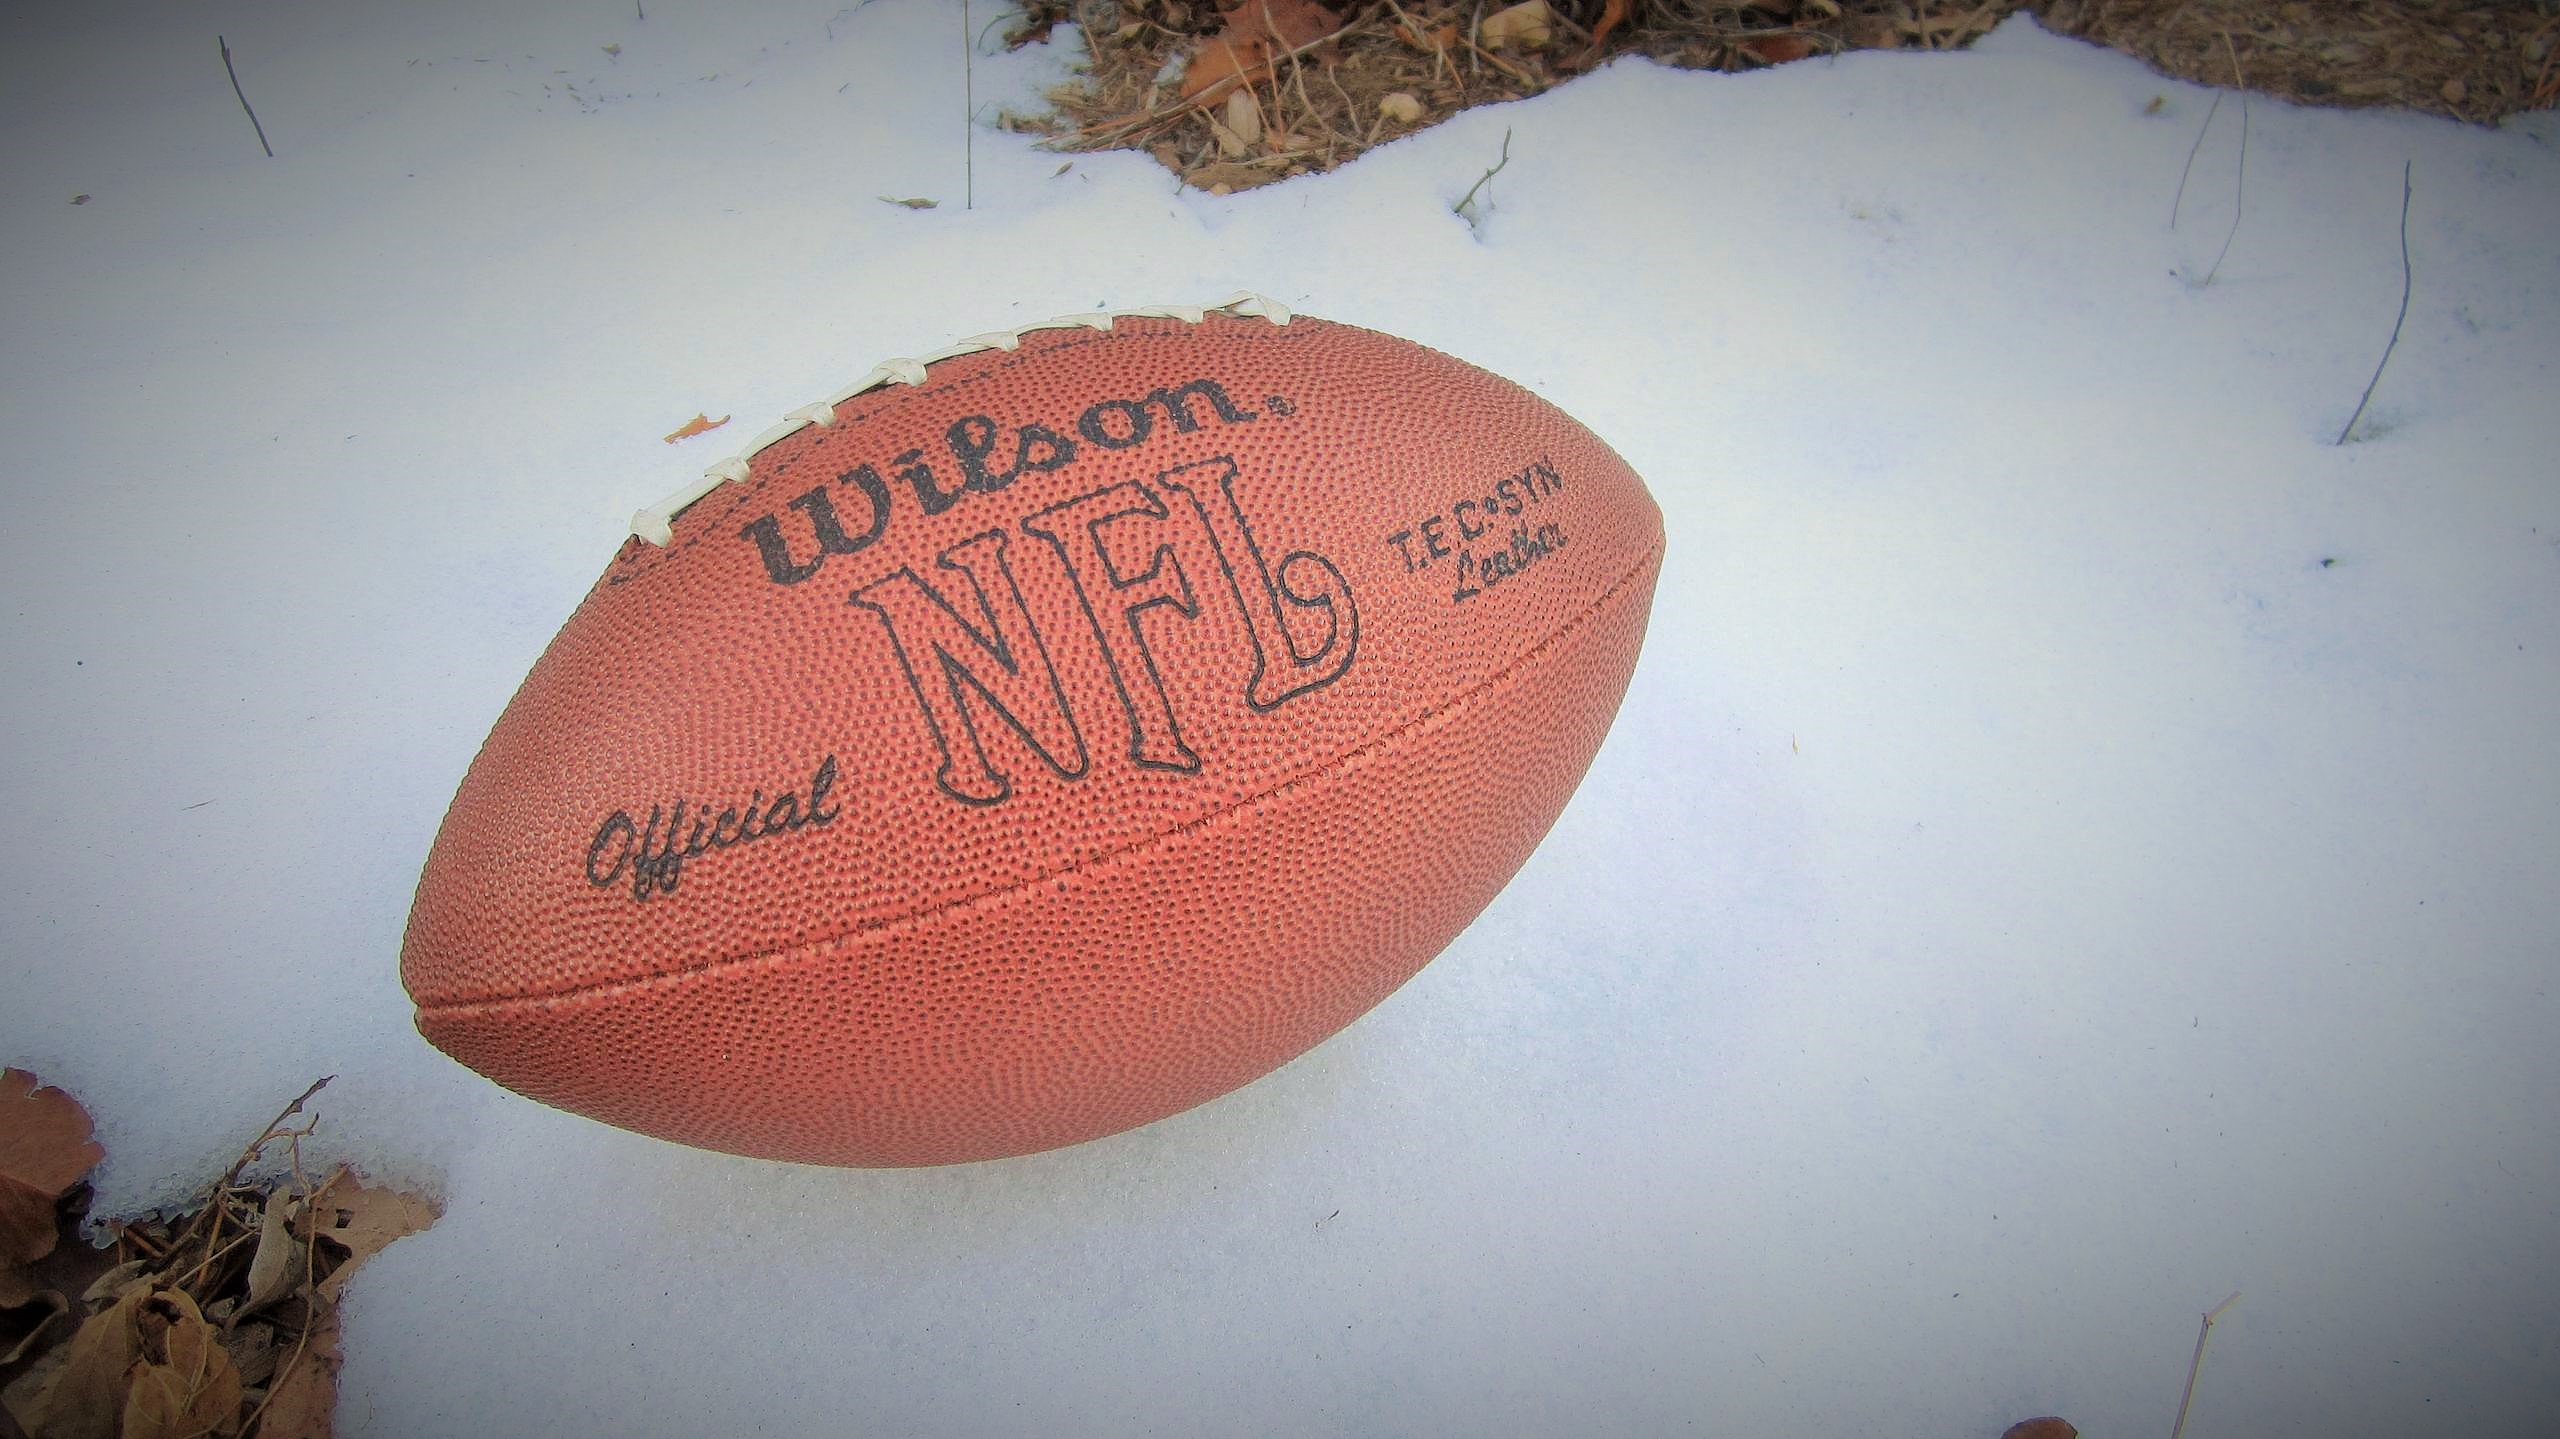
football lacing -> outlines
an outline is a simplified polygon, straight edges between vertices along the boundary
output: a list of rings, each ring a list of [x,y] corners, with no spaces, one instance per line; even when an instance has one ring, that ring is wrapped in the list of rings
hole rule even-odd
[[[747,480],[751,458],[770,446],[808,426],[830,426],[836,421],[835,408],[845,401],[887,384],[919,385],[926,380],[928,367],[940,361],[989,350],[1014,351],[1027,333],[1072,327],[1106,331],[1120,318],[1168,318],[1197,326],[1212,311],[1263,318],[1276,325],[1288,325],[1292,312],[1280,301],[1242,290],[1220,303],[1203,307],[1157,306],[1059,316],[1010,330],[971,336],[924,356],[886,360],[835,396],[786,413],[782,421],[754,438],[741,452],[706,469],[701,477],[657,503],[634,513],[632,535],[661,549],[671,543],[673,519],[722,484]]]

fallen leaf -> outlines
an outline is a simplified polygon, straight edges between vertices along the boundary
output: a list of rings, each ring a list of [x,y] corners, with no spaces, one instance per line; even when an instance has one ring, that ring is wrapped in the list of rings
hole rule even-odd
[[[1275,54],[1309,47],[1339,29],[1343,19],[1312,0],[1243,0],[1242,4],[1223,11],[1224,28],[1200,40],[1182,79],[1180,93],[1186,100],[1215,99],[1242,80],[1251,79],[1267,69]]]
[[[246,1276],[247,1291],[236,1314],[252,1313],[288,1295],[302,1282],[306,1261],[303,1244],[292,1235],[288,1220],[293,1201],[289,1190],[280,1186],[266,1200],[258,1240]]]
[[[48,1439],[115,1439],[120,1431],[128,1371],[141,1357],[140,1315],[154,1290],[143,1286],[133,1290],[107,1310],[90,1316],[66,1343],[64,1362],[30,1404],[24,1427]]]
[[[368,1186],[342,1166],[311,1197],[308,1211],[317,1239],[347,1250],[345,1258],[316,1286],[323,1299],[334,1299],[356,1266],[397,1239],[432,1226],[441,1213],[431,1201],[386,1187]]]
[[[56,1241],[58,1229],[54,1197],[0,1175],[0,1300],[12,1292],[32,1292],[25,1267],[51,1251]]]
[[[278,1359],[278,1368],[259,1422],[259,1439],[330,1439],[336,1394],[335,1377],[342,1363],[337,1346],[337,1328],[334,1312],[315,1320],[297,1357],[289,1351]]]
[[[34,1292],[24,1268],[52,1252],[58,1236],[57,1202],[105,1156],[91,1135],[91,1119],[77,1102],[59,1088],[39,1087],[34,1075],[22,1069],[0,1069],[0,1302],[22,1303]]]
[[[883,195],[879,197],[882,202],[918,211],[938,208],[938,201],[928,198],[916,197],[900,198]]]
[[[1815,53],[1817,46],[1810,37],[1796,32],[1757,36],[1741,41],[1737,48],[1746,55],[1765,64],[1776,65],[1803,59]]]
[[[1590,56],[1596,59],[1607,37],[1628,19],[1630,9],[1630,0],[1604,0],[1602,12],[1592,28]]]
[[[11,1068],[0,1071],[0,1173],[47,1194],[48,1198],[58,1198],[104,1158],[104,1149],[93,1140],[91,1120],[79,1103],[57,1087],[39,1087],[34,1076],[27,1071]]]
[[[1260,165],[1248,163],[1220,162],[1199,166],[1185,174],[1185,181],[1194,187],[1213,194],[1228,194],[1239,190],[1253,188],[1280,178],[1279,171]]]
[[[1547,0],[1523,0],[1519,3],[1485,16],[1477,32],[1477,42],[1491,49],[1515,48],[1532,49],[1546,45],[1553,37],[1554,15]]]
[[[343,1363],[338,1344],[337,1298],[358,1265],[396,1239],[431,1226],[440,1215],[432,1202],[385,1187],[367,1186],[349,1170],[340,1168],[312,1194],[305,1209],[314,1238],[344,1255],[317,1285],[310,1326],[297,1346],[279,1346],[268,1359],[273,1375],[258,1427],[259,1439],[329,1439],[336,1394],[335,1377]],[[250,1367],[235,1348],[235,1362]]]
[[[1905,37],[1898,23],[1888,16],[1861,15],[1849,17],[1844,21],[1846,42],[1851,48],[1868,49],[1895,49],[1903,47]]]
[[[244,1386],[254,1387],[266,1383],[273,1375],[278,1359],[275,1331],[271,1324],[255,1321],[226,1328],[221,1340]]]
[[[92,196],[86,193],[80,193],[71,198],[70,203],[76,206],[90,203]]]
[[[704,414],[698,413],[694,418],[663,438],[665,444],[673,444],[708,432],[729,423],[730,416],[724,416],[717,420],[711,420]]]
[[[83,1303],[94,1309],[113,1306],[138,1286],[148,1285],[148,1261],[137,1259],[116,1265],[95,1279],[82,1295]]]
[[[243,1389],[238,1373],[213,1330],[183,1290],[167,1289],[154,1295],[143,1311],[141,1361],[128,1373],[120,1439],[196,1439],[237,1434]]]
[[[1400,22],[1392,29],[1396,36],[1416,49],[1429,53],[1442,52],[1456,44],[1457,30],[1454,22],[1442,24],[1427,32],[1418,31],[1410,25]]]
[[[33,1302],[39,1292],[34,1286],[33,1274],[23,1263],[0,1259],[0,1334],[6,1334],[6,1311],[14,1310]]]
[[[1399,91],[1388,93],[1380,98],[1379,107],[1382,117],[1392,122],[1407,124],[1418,122],[1424,114],[1424,108],[1419,99],[1410,93]]]
[[[1262,131],[1260,107],[1250,89],[1240,87],[1230,93],[1225,106],[1225,125],[1243,146],[1249,147],[1260,140]]]
[[[57,1290],[31,1291],[19,1300],[0,1303],[0,1337],[0,1369],[17,1363],[52,1341],[57,1332],[67,1332],[74,1327],[70,1301]]]

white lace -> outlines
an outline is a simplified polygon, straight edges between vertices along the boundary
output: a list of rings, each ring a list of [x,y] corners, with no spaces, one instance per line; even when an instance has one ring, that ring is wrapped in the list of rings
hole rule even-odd
[[[1024,335],[1036,331],[1077,327],[1107,331],[1123,317],[1168,318],[1196,325],[1211,311],[1263,318],[1278,326],[1288,324],[1292,313],[1282,302],[1250,292],[1240,292],[1219,303],[1203,307],[1161,306],[1068,315],[1024,325],[1018,329],[972,336],[920,357],[888,359],[831,398],[789,412],[781,422],[758,435],[738,454],[708,468],[699,479],[634,515],[631,533],[655,547],[671,544],[673,519],[723,483],[745,481],[751,459],[768,447],[810,425],[826,426],[834,423],[836,406],[856,396],[888,384],[918,385],[926,380],[928,367],[941,361],[987,350],[1014,351]]]

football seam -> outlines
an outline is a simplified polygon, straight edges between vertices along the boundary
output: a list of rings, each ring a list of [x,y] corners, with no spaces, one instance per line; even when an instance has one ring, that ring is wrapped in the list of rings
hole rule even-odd
[[[684,983],[719,971],[777,961],[811,950],[928,923],[957,911],[997,903],[1036,888],[1065,881],[1221,823],[1307,785],[1318,783],[1356,766],[1370,756],[1468,706],[1538,662],[1621,598],[1636,581],[1659,565],[1666,539],[1658,533],[1637,561],[1556,630],[1508,664],[1443,703],[1352,749],[1209,813],[1019,881],[955,898],[922,910],[852,926],[838,933],[742,954],[716,956],[654,974],[592,981],[543,991],[416,1005],[418,1020],[475,1017]]]
[[[784,441],[800,438],[811,430],[834,430],[839,425],[866,425],[886,419],[886,405],[848,415],[838,415],[822,425],[812,420],[793,420],[803,412],[846,405],[874,394],[891,394],[891,405],[901,405],[989,382],[1007,372],[1075,348],[1162,334],[1162,330],[1121,330],[1118,320],[1179,320],[1178,315],[1152,310],[1113,310],[1111,328],[1097,328],[1086,333],[1070,333],[1049,346],[1025,353],[1007,350],[1005,359],[966,379],[949,379],[935,385],[931,368],[956,358],[975,358],[987,348],[970,348],[966,351],[947,351],[921,362],[928,379],[894,390],[886,379],[859,387],[818,405],[807,405],[787,414],[776,427],[750,441],[747,449],[704,472],[707,479],[733,463],[746,473],[736,479],[724,479],[668,510],[668,526],[721,492],[736,492],[713,519],[691,527],[691,535],[668,535],[668,542],[660,545],[633,533],[624,540],[640,540],[646,550],[634,554],[627,543],[604,573],[612,584],[628,584],[673,559],[679,551],[687,551],[724,527],[739,511],[752,506],[791,468],[791,460],[772,463],[759,474],[752,462]],[[1349,328],[1349,325],[1334,325],[1307,315],[1292,315],[1266,326],[1270,333],[1287,336],[1291,324],[1303,330],[1325,330],[1329,328]],[[1223,309],[1247,298],[1247,294],[1236,294],[1221,305],[1204,306],[1199,319],[1190,321],[1190,328],[1206,328],[1209,315],[1224,315],[1232,320],[1247,318],[1247,313]],[[1084,320],[1071,314],[1050,322],[1013,331],[1016,341],[1043,330],[1066,329],[1065,320]],[[646,516],[673,502],[673,496],[639,513]],[[878,376],[887,366],[876,366],[872,376]],[[624,566],[631,566],[627,574],[617,574]],[[1254,318],[1268,318],[1253,311]],[[1245,338],[1232,332],[1229,338]]]

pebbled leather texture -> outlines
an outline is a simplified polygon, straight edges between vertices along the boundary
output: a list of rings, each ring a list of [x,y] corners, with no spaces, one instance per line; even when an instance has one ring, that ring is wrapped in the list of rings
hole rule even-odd
[[[989,1159],[1083,1141],[1176,1113],[1263,1075],[1360,1016],[1439,953],[1516,871],[1563,807],[1606,732],[1640,649],[1663,540],[1659,512],[1635,474],[1586,428],[1516,385],[1411,342],[1302,316],[1287,323],[1215,313],[1027,335],[1018,347],[937,361],[923,383],[858,394],[677,516],[667,548],[629,541],[510,702],[463,781],[423,871],[401,961],[422,1034],[461,1061],[531,1098],[649,1134],[721,1151],[839,1165],[911,1165]]]

